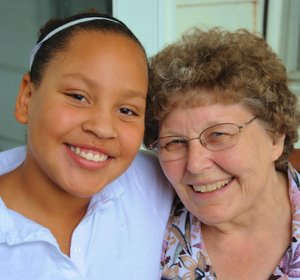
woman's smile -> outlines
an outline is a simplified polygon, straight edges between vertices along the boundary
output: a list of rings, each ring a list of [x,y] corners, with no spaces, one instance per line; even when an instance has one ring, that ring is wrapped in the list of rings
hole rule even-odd
[[[233,178],[229,178],[229,179],[222,180],[214,182],[215,183],[203,184],[196,184],[190,185],[194,190],[195,191],[199,193],[210,193],[218,190],[225,187],[226,186],[233,180]]]

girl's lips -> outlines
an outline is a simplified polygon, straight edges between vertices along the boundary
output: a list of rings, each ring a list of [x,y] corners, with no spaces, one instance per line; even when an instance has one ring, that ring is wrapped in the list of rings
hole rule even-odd
[[[222,188],[229,184],[233,179],[233,178],[234,177],[219,181],[209,184],[197,185],[199,184],[191,185],[190,185],[194,190],[195,191],[199,193],[208,193],[213,192]]]
[[[107,154],[101,153],[100,152],[88,149],[81,148],[77,146],[76,147],[71,145],[70,146],[70,150],[77,155],[89,161],[98,162],[103,162],[107,160],[109,156]]]
[[[115,158],[106,153],[98,148],[98,149],[94,147],[86,147],[88,146],[83,147],[82,145],[78,146],[77,145],[65,144],[66,151],[76,164],[82,168],[90,170],[98,170],[102,168],[111,162],[111,160]]]

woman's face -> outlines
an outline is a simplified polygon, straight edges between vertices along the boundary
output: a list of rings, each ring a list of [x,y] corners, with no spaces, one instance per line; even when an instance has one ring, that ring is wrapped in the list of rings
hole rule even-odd
[[[172,161],[165,161],[160,157],[161,165],[165,174],[174,187],[185,206],[204,223],[212,225],[235,221],[245,213],[249,213],[267,205],[274,188],[273,184],[276,179],[276,174],[274,162],[282,153],[283,145],[283,137],[276,141],[272,139],[263,126],[259,119],[256,119],[242,129],[237,143],[230,148],[222,151],[210,151],[200,144],[199,140],[195,139],[189,142],[186,157]],[[213,125],[223,123],[232,123],[241,125],[255,117],[241,105],[237,104],[231,105],[213,104],[190,108],[178,108],[169,113],[161,123],[160,130],[160,137],[171,135],[178,135],[190,138],[196,137],[205,129]]]
[[[16,116],[19,121],[28,125],[28,155],[27,160],[36,172],[40,173],[42,178],[50,181],[72,195],[79,197],[90,197],[125,171],[133,160],[140,147],[144,130],[144,120],[145,102],[148,84],[147,67],[143,52],[135,42],[122,35],[112,33],[88,32],[80,32],[73,37],[66,50],[57,54],[47,67],[40,85],[36,87],[31,83],[28,76],[24,77],[19,95]]]

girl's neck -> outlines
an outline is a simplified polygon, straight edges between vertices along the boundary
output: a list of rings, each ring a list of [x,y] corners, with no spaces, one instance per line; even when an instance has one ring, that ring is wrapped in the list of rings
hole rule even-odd
[[[0,195],[8,208],[17,212],[43,226],[49,229],[56,239],[62,252],[69,256],[70,252],[70,245],[73,232],[82,219],[85,215],[89,204],[90,198],[78,198],[71,195],[56,186],[49,180],[42,179],[34,173],[31,175],[23,165],[13,171],[0,177]]]

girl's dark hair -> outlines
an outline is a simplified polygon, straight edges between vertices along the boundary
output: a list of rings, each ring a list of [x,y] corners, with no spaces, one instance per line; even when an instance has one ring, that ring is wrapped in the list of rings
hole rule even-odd
[[[37,44],[51,32],[60,26],[78,19],[92,17],[100,17],[104,19],[82,22],[62,30],[52,36],[42,44],[40,48],[35,55],[31,68],[29,72],[31,80],[35,85],[39,85],[41,81],[45,69],[53,57],[59,52],[66,50],[68,43],[75,34],[80,31],[97,31],[121,34],[131,39],[139,45],[144,54],[146,60],[146,53],[144,48],[140,41],[126,25],[121,21],[111,16],[92,10],[88,12],[76,14],[66,18],[60,19],[51,19],[40,29]],[[111,19],[114,21],[106,20],[106,19]]]

